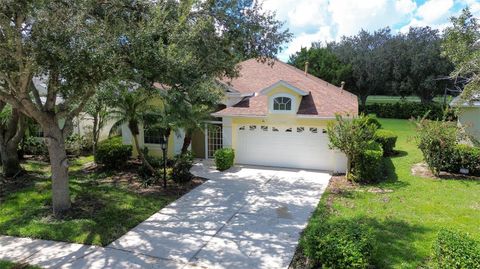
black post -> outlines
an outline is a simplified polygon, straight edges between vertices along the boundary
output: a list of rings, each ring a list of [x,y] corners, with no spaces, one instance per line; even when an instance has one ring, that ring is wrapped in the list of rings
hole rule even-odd
[[[166,148],[164,148],[162,149],[163,153],[163,188],[166,189],[167,187],[166,170],[166,161],[167,163],[166,156]]]

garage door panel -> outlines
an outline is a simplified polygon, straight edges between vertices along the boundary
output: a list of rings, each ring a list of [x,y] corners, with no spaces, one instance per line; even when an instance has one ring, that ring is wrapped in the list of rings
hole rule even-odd
[[[291,127],[292,132],[286,132],[287,127],[282,128],[276,127],[279,131],[272,131],[272,126],[268,126],[267,130],[263,129],[258,126],[252,130],[247,126],[242,130],[237,129],[237,143],[236,162],[242,164],[248,164],[272,166],[312,169],[333,170],[333,153],[328,146],[328,137],[319,130],[316,134],[309,131],[309,127],[304,127],[304,132],[297,132],[297,126]]]

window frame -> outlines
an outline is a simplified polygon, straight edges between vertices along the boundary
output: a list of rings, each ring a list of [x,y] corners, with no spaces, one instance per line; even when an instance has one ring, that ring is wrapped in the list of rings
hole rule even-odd
[[[281,93],[279,94],[271,95],[269,104],[270,103],[269,107],[270,113],[278,113],[282,114],[288,113],[292,114],[296,112],[296,108],[297,108],[296,104],[296,100],[294,96],[290,94],[285,93]],[[275,109],[275,105],[277,98],[288,98],[290,101],[290,108],[288,111],[287,109],[283,110],[279,110]],[[286,107],[288,103],[285,103],[285,105]]]

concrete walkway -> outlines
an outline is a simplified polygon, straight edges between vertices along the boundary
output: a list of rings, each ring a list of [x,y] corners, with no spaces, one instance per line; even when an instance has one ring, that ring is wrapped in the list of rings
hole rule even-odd
[[[308,171],[248,166],[236,167],[224,172],[217,172],[209,162],[197,163],[192,170],[193,174],[211,179],[161,210],[105,248],[75,244],[7,237],[0,237],[0,259],[22,261],[48,268],[287,268],[293,256],[300,235],[326,187],[331,176],[327,173]]]

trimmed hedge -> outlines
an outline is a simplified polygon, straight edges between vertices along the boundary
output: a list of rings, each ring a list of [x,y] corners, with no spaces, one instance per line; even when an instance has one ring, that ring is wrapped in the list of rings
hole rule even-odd
[[[361,183],[376,182],[380,181],[383,177],[383,150],[380,144],[375,142],[372,142],[367,150],[353,158],[352,166],[353,168],[352,173],[349,174],[349,180]]]
[[[428,112],[427,119],[442,119],[444,115],[445,111],[443,105],[437,103],[433,103],[425,104],[414,102],[398,102],[396,103],[379,103],[369,104],[365,106],[360,108],[360,111],[366,114],[374,114],[378,117],[383,118],[388,118],[407,119],[423,117]],[[450,109],[447,113],[447,119],[451,120],[455,119],[454,113]]]
[[[372,264],[373,250],[374,252],[373,241],[373,234],[371,229],[355,220],[339,220],[335,221],[324,218],[316,218],[311,221],[307,227],[300,243],[305,255],[313,262],[313,268],[369,268]]]
[[[219,171],[223,171],[228,169],[233,166],[235,157],[234,150],[230,148],[221,148],[223,149],[219,149],[214,153],[215,161],[216,166]]]
[[[480,268],[480,242],[472,239],[467,234],[444,229],[439,232],[433,248],[433,258],[434,268],[442,269],[471,268]]]
[[[97,147],[95,154],[94,159],[97,164],[102,164],[109,169],[114,168],[118,168],[125,165],[132,155],[132,145],[124,145],[121,137],[114,137],[100,142]]]
[[[450,158],[451,159],[447,159],[443,170],[453,173],[459,173],[461,168],[465,168],[469,170],[470,175],[480,176],[480,148],[461,144],[458,144],[453,147],[452,154],[449,154]]]
[[[376,131],[375,136],[375,141],[381,145],[382,147],[384,156],[389,156],[393,155],[395,151],[394,150],[398,136],[393,133],[392,131],[381,129],[380,129]]]

